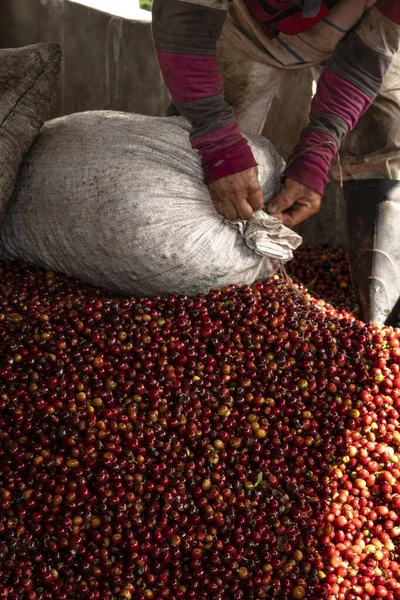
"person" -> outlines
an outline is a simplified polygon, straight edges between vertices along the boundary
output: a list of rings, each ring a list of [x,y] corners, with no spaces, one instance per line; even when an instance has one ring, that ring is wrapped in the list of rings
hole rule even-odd
[[[345,193],[351,270],[364,320],[379,323],[398,324],[400,285],[400,86],[400,2],[396,0],[153,0],[152,16],[153,37],[161,71],[173,102],[168,114],[181,114],[191,122],[191,144],[200,154],[206,182],[216,210],[230,220],[251,218],[254,211],[264,207],[257,175],[257,164],[243,133],[261,134],[271,104],[286,70],[312,68],[318,87],[311,103],[309,122],[287,162],[283,190],[267,205],[267,210],[289,227],[294,227],[318,211],[330,171],[336,179],[340,171]]]

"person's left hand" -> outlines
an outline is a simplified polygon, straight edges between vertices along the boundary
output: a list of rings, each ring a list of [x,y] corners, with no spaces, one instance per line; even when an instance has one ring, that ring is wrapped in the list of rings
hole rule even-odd
[[[304,221],[319,211],[322,197],[311,189],[296,181],[289,178],[285,181],[284,190],[280,193],[268,203],[266,209],[272,215],[280,219],[287,227],[292,228]]]

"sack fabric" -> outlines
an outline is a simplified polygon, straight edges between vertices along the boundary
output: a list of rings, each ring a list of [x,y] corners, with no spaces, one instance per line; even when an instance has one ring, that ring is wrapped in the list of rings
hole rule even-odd
[[[13,49],[0,49],[0,220],[4,214],[13,191],[18,170],[25,154],[34,140],[45,120],[49,117],[52,106],[55,100],[61,66],[61,47],[55,43],[40,43],[34,45]]]
[[[230,223],[216,212],[203,178],[200,161],[189,142],[189,124],[180,117],[164,118],[105,111],[93,111],[59,118],[45,124],[22,164],[13,198],[0,229],[0,253],[3,258],[20,259],[43,268],[55,270],[118,293],[129,295],[143,295],[179,293],[190,295],[229,284],[247,284],[274,274],[284,262],[290,259],[301,238],[265,212],[259,210],[250,221]],[[256,136],[248,138],[258,163],[260,184],[266,202],[280,190],[284,162],[267,139]]]

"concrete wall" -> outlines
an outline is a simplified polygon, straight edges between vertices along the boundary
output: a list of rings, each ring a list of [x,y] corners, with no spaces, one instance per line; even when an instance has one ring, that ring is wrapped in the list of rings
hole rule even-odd
[[[134,21],[115,16],[66,0],[0,0],[0,47],[16,47],[38,42],[54,40],[62,45],[64,56],[64,68],[60,92],[53,116],[68,114],[79,111],[98,109],[110,109],[154,115],[161,115],[168,101],[168,95],[160,75],[152,44],[150,23]],[[286,77],[281,90],[272,107],[264,133],[276,146],[283,156],[287,157],[307,119],[308,109],[311,96],[311,74],[304,72],[289,72]],[[301,227],[300,232],[307,243],[345,245],[345,235],[342,195],[336,184],[329,185],[321,212]]]
[[[159,116],[167,103],[168,96],[160,75],[153,49],[150,24],[145,22],[135,22],[110,15],[67,0],[0,0],[0,46],[5,47],[18,47],[42,41],[56,41],[62,45],[64,57],[64,73],[58,101],[54,111],[57,116],[85,110],[102,109],[121,110]]]

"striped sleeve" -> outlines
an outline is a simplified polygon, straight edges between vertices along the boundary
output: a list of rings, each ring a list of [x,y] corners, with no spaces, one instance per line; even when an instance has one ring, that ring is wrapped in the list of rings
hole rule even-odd
[[[243,171],[257,164],[246,140],[241,134],[232,109],[225,101],[222,80],[217,57],[217,43],[221,34],[230,0],[154,0],[152,25],[154,42],[161,71],[171,96],[179,111],[191,124],[191,143],[201,156],[206,183],[210,183],[228,175]]]
[[[289,159],[286,176],[302,183],[322,195],[326,185],[331,161],[338,150],[343,136],[352,129],[377,96],[393,57],[400,47],[400,3],[392,0],[378,0],[373,8],[365,12],[361,20],[341,41],[322,72],[311,107],[309,124],[302,132],[300,140]]]

